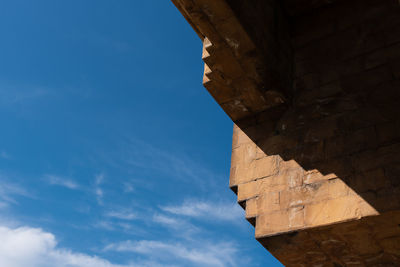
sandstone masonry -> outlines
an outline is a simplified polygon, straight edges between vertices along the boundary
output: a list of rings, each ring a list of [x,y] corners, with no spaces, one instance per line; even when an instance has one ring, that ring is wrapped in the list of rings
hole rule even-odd
[[[219,104],[235,123],[233,133],[230,186],[237,195],[239,204],[246,210],[246,219],[255,226],[255,238],[286,266],[400,266],[400,2],[396,0],[282,0],[172,0],[204,42],[203,59],[205,63],[204,85]]]

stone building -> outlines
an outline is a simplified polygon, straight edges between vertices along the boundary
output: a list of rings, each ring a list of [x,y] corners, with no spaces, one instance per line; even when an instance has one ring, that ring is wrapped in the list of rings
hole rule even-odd
[[[172,0],[203,41],[204,76],[203,81],[205,87],[234,123],[230,180],[230,187],[237,194],[238,202],[246,211],[246,218],[255,228],[255,238],[286,266],[400,266],[400,0]]]

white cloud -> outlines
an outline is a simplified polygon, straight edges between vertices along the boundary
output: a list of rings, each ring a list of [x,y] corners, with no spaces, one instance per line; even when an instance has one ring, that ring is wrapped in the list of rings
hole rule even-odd
[[[103,194],[103,190],[99,187],[95,188],[95,193],[97,197],[99,203],[103,202],[102,201]]]
[[[33,267],[51,267],[55,266],[60,267],[126,267],[130,265],[123,265],[113,264],[106,260],[99,257],[75,252],[57,247],[57,242],[54,235],[37,228],[22,227],[13,229],[8,227],[0,226],[0,266],[15,267],[24,267],[28,266]]]
[[[106,251],[131,252],[156,258],[160,261],[164,262],[175,261],[182,261],[187,263],[182,266],[213,266],[218,267],[235,266],[241,261],[237,258],[238,250],[234,244],[227,242],[215,242],[211,243],[207,242],[196,242],[195,244],[154,241],[145,240],[137,241],[132,241],[128,240],[123,242],[108,245],[105,249]]]
[[[94,224],[93,223],[93,227],[106,230],[109,231],[114,231],[120,228],[116,226],[113,222],[107,221],[99,221]]]
[[[163,226],[169,229],[174,231],[174,236],[176,237],[180,237],[184,239],[191,239],[193,235],[200,232],[200,229],[194,225],[189,222],[184,220],[181,218],[176,218],[162,214],[154,214],[153,217],[153,222]]]
[[[146,230],[146,229],[142,227],[137,225],[119,221],[119,222],[112,221],[106,220],[100,220],[93,224],[92,223],[92,227],[109,231],[121,232],[125,234],[128,234],[134,236],[145,236],[149,234]]]
[[[51,185],[55,185],[65,187],[69,189],[78,189],[79,187],[79,185],[74,181],[70,179],[54,175],[45,175],[45,176],[47,180]]]
[[[103,195],[104,195],[103,191],[101,187],[101,185],[103,182],[105,178],[104,174],[102,173],[101,173],[95,176],[95,189],[94,189],[97,201],[99,205],[103,205]]]
[[[104,229],[109,231],[113,231],[117,229],[116,228],[115,224],[109,221],[105,221],[104,220],[96,222],[93,226],[96,228]]]
[[[96,185],[100,185],[104,180],[104,178],[105,178],[103,173],[101,173],[95,176],[95,183]]]
[[[125,220],[132,220],[137,218],[137,215],[131,211],[127,210],[116,210],[114,211],[110,211],[105,213],[104,215],[107,217],[116,218],[116,219]]]
[[[125,193],[130,193],[134,192],[134,188],[132,184],[128,183],[123,183],[123,189]]]
[[[207,202],[195,200],[188,201],[184,201],[182,205],[174,206],[165,206],[160,208],[165,211],[173,214],[195,218],[225,221],[237,221],[243,219],[243,211],[238,204],[234,203]]]
[[[153,221],[157,223],[160,223],[169,226],[179,226],[181,223],[181,221],[180,221],[175,218],[174,218],[159,214],[155,214],[153,217]]]

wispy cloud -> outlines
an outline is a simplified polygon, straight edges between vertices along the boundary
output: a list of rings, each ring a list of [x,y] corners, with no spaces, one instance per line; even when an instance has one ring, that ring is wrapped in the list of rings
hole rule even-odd
[[[105,178],[104,174],[102,173],[95,175],[95,186],[94,190],[96,197],[96,199],[99,205],[103,205],[103,195],[104,195],[103,191],[101,187],[101,185],[103,182]]]
[[[192,238],[193,235],[201,232],[201,229],[200,229],[186,220],[182,219],[183,218],[173,217],[168,215],[162,214],[154,214],[153,217],[153,221],[157,226],[160,225],[165,227],[170,230],[174,232],[174,236],[182,238],[187,240]]]
[[[123,220],[133,220],[137,218],[137,215],[133,212],[129,210],[112,210],[114,211],[109,211],[104,214],[107,217]]]
[[[116,230],[116,226],[113,222],[105,220],[100,220],[102,221],[99,221],[92,225],[96,228],[104,229],[109,231],[113,231]]]
[[[153,217],[153,221],[157,223],[159,223],[172,227],[180,226],[181,225],[181,221],[178,220],[178,219],[167,216],[160,214],[155,214]]]
[[[2,150],[1,152],[0,150],[0,158],[5,159],[10,159],[11,157],[10,156],[6,151]]]
[[[20,80],[9,80],[0,78],[0,103],[6,106],[10,106],[18,104],[24,104],[31,103],[35,102],[39,100],[49,100],[49,98],[53,98],[61,96],[87,97],[91,95],[92,89],[85,86],[75,85],[77,84],[71,85],[65,84],[61,86],[59,85],[52,86],[40,84],[25,83]],[[123,44],[120,46],[123,47]]]
[[[36,99],[41,98],[49,94],[49,90],[43,87],[37,86],[33,86],[29,85],[27,86],[19,84],[18,86],[15,84],[6,84],[2,82],[0,88],[0,99],[1,99],[0,103],[7,105],[13,105],[23,103],[27,101],[31,101]]]
[[[236,266],[241,262],[237,258],[237,248],[233,243],[227,242],[198,242],[193,244],[176,242],[167,242],[147,240],[133,241],[128,240],[123,242],[111,244],[105,247],[105,251],[131,252],[147,256],[151,256],[163,262],[181,262],[182,266],[213,266],[217,267]]]
[[[142,170],[146,171],[152,175],[165,175],[173,179],[181,182],[195,184],[198,188],[203,189],[209,188],[216,184],[216,181],[222,181],[226,178],[195,161],[192,157],[178,151],[169,150],[160,148],[141,140],[129,137],[121,137],[120,149],[113,153],[115,154],[97,152],[97,156],[101,155],[102,159],[112,166],[127,171],[135,170],[135,172]]]
[[[54,185],[59,186],[66,187],[66,188],[74,190],[75,189],[79,189],[80,187],[76,182],[69,178],[67,178],[55,175],[45,175],[45,179],[47,180],[50,185]]]
[[[130,193],[134,192],[134,186],[130,183],[123,183],[123,191],[126,193]]]
[[[66,35],[70,38],[76,41],[79,41],[79,43],[86,42],[94,46],[105,48],[108,50],[111,48],[112,49],[119,53],[127,53],[135,51],[134,48],[133,44],[127,40],[116,39],[109,36],[91,33],[79,34],[74,33],[73,35]]]
[[[126,234],[124,235],[139,236],[143,237],[149,235],[149,232],[146,231],[146,229],[139,225],[133,224],[128,221],[119,221],[104,219],[106,220],[99,220],[90,226],[99,229],[114,232],[118,232]]]
[[[32,196],[26,189],[22,187],[17,184],[7,181],[7,180],[0,176],[0,208],[5,208],[9,206],[11,204],[16,204],[19,202],[15,199],[19,196],[28,197],[32,197]]]
[[[234,222],[243,219],[243,210],[235,203],[226,203],[207,201],[191,200],[187,200],[180,205],[176,205],[164,206],[160,208],[166,212],[178,215],[208,220],[232,221]]]

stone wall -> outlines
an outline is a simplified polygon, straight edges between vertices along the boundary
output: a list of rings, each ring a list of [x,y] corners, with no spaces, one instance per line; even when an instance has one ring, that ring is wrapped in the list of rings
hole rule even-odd
[[[400,0],[172,0],[203,41],[203,58],[205,65],[203,84],[221,107],[235,123],[233,136],[230,187],[237,194],[239,203],[246,211],[246,219],[255,226],[255,236],[271,253],[287,266],[400,266],[400,25]]]
[[[310,264],[310,255],[315,255],[314,264],[333,263],[340,265],[367,265],[376,258],[385,258],[397,266],[400,255],[400,126],[400,3],[396,0],[357,0],[353,1],[339,1],[312,11],[293,15],[290,19],[292,27],[292,42],[294,57],[293,95],[290,102],[236,122],[233,137],[230,186],[238,194],[238,201],[246,210],[246,218],[256,227],[256,237],[279,259],[287,265]],[[323,242],[328,242],[332,249],[324,248]],[[279,234],[283,236],[267,238]],[[295,237],[300,229],[302,233]]]

